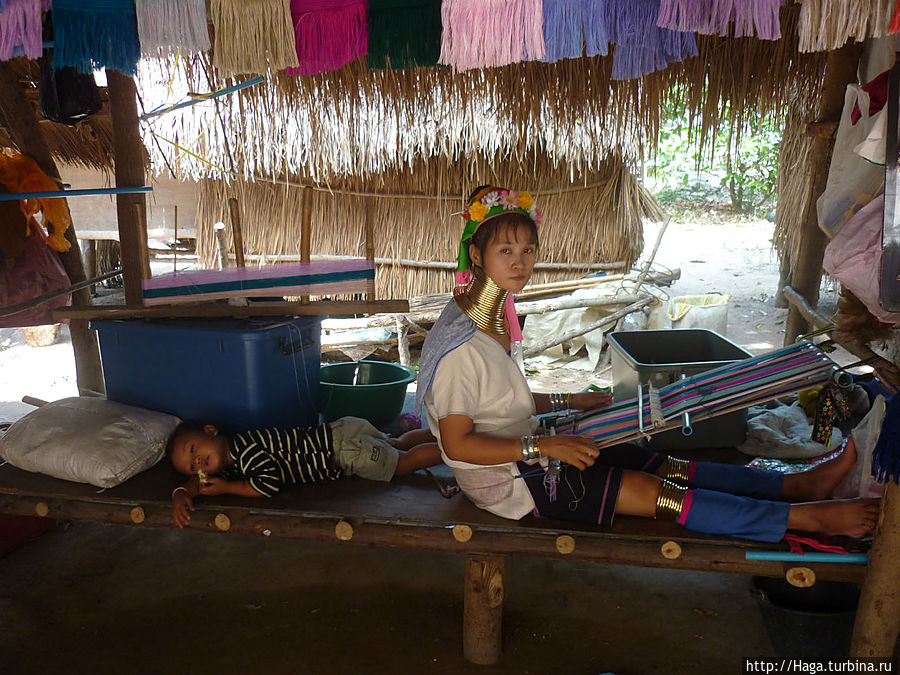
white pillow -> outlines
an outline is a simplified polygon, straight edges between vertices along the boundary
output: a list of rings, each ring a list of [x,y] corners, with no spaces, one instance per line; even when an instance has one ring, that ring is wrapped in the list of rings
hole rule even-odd
[[[31,412],[13,424],[0,439],[0,456],[14,466],[27,471],[44,473],[57,478],[90,484],[103,488],[113,487],[155,464],[164,456],[167,441],[180,420],[174,416],[93,397],[74,397],[51,402]]]

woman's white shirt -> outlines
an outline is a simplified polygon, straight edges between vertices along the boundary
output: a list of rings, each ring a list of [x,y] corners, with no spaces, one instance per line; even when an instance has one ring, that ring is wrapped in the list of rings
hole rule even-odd
[[[450,459],[445,452],[440,436],[439,421],[451,414],[465,415],[473,420],[474,432],[506,438],[516,438],[533,434],[537,425],[533,398],[523,374],[497,341],[479,330],[472,338],[443,357],[437,368],[432,384],[425,398],[428,425],[440,444],[443,461],[452,468],[461,488],[480,507],[505,518],[519,519],[534,509],[534,503],[523,480],[514,478],[519,472],[515,462],[498,465],[477,465]]]

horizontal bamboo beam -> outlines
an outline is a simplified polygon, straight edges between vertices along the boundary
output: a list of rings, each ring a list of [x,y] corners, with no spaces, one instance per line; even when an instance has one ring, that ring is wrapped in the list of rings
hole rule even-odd
[[[432,524],[395,522],[337,515],[332,518],[316,514],[260,512],[254,509],[198,504],[186,529],[197,531],[285,538],[362,545],[431,550],[470,555],[524,555],[533,557],[648,567],[734,573],[782,578],[792,564],[778,561],[749,561],[745,559],[746,546],[734,541],[685,539],[679,542],[680,554],[677,558],[666,557],[662,549],[673,538],[666,537],[568,532],[573,541],[569,547],[558,548],[559,530],[548,530],[480,528],[478,524],[470,523],[472,537],[462,542],[453,536],[446,523],[436,522]],[[0,512],[33,516],[38,508],[47,516],[67,520],[84,520],[140,527],[172,527],[171,507],[161,503],[139,504],[131,502],[95,502],[32,496],[0,496]],[[867,567],[855,564],[810,563],[819,580],[863,582]],[[339,540],[336,534],[336,524],[342,520],[355,521],[352,537]],[[139,505],[143,511],[143,520],[136,524],[131,511]],[[221,515],[228,517],[229,527],[223,531]]]
[[[234,306],[222,303],[145,306],[116,305],[76,306],[61,308],[53,312],[54,319],[88,319],[169,318],[191,317],[196,318],[258,316],[286,316],[309,315],[350,316],[357,314],[388,313],[403,313],[409,310],[408,300],[382,300],[370,303],[358,301],[316,301],[305,304],[297,302],[257,302],[244,306]]]

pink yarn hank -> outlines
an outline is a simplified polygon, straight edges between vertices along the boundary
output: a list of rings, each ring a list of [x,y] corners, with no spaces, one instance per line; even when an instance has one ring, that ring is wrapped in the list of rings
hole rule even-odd
[[[516,62],[542,59],[545,55],[545,48],[542,24],[543,16],[541,0],[444,0],[441,10],[443,26],[440,63],[452,66],[457,70],[507,65]]]
[[[299,68],[290,67],[286,69],[287,75],[308,75],[333,71],[356,59],[368,54],[368,2],[364,0],[290,0],[291,14],[294,27]]]
[[[15,47],[22,46],[27,57],[33,59],[41,57],[42,53],[42,11],[50,10],[50,0],[8,0],[6,10],[0,13],[0,60],[8,60],[13,57]]]

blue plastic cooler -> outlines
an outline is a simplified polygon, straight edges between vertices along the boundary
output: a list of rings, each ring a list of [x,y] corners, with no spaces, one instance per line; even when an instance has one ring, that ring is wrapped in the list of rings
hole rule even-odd
[[[227,431],[274,426],[316,425],[319,419],[317,405],[319,382],[321,323],[319,317],[299,317],[290,319],[256,318],[239,319],[99,320],[90,323],[98,332],[102,364],[108,399],[170,413],[182,418],[212,423]]]

